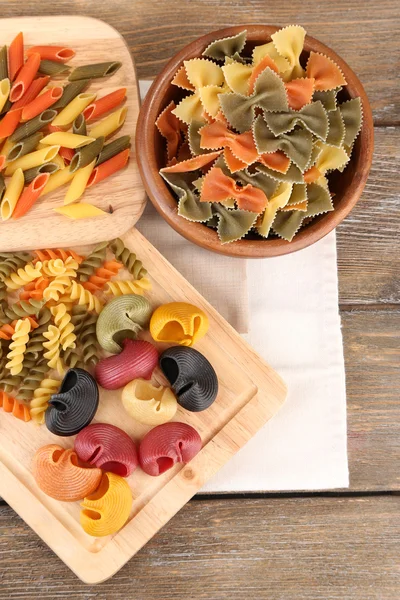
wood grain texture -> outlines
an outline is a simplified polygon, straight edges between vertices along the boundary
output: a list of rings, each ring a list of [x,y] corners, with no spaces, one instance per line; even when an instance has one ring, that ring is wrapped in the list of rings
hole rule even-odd
[[[0,250],[5,251],[23,250],[45,246],[49,247],[79,244],[83,239],[87,243],[93,243],[114,238],[126,232],[140,217],[145,205],[145,197],[136,162],[133,155],[127,167],[115,174],[107,181],[94,186],[86,191],[82,201],[94,204],[106,212],[105,216],[81,220],[72,220],[54,212],[53,208],[62,206],[67,187],[64,186],[40,199],[22,219],[0,222]],[[24,33],[24,41],[26,46],[57,43],[74,49],[78,55],[69,63],[73,66],[111,60],[121,60],[122,66],[113,77],[93,81],[88,89],[101,95],[123,86],[127,88],[127,101],[128,111],[126,120],[118,134],[134,136],[139,104],[135,71],[125,42],[117,31],[105,23],[85,17],[75,16],[68,19],[60,17],[48,17],[8,19],[0,19],[0,40],[7,45],[20,30]]]
[[[278,410],[286,398],[286,387],[279,375],[260,358],[240,336],[158,252],[135,228],[134,229],[123,237],[125,244],[131,251],[136,252],[147,267],[153,287],[145,294],[153,307],[173,301],[188,302],[204,310],[209,318],[210,326],[206,336],[196,343],[196,347],[212,364],[217,374],[219,387],[217,400],[206,410],[194,414],[179,407],[173,420],[190,423],[202,437],[202,449],[188,465],[179,464],[159,477],[150,477],[138,468],[128,479],[133,497],[131,514],[126,525],[115,535],[100,539],[91,537],[84,532],[79,522],[80,502],[61,503],[47,496],[38,488],[32,473],[32,458],[37,449],[56,440],[46,427],[37,428],[34,422],[25,423],[0,410],[0,492],[4,498],[81,579],[88,583],[96,583],[110,577],[153,537],[156,533]],[[121,403],[121,390],[111,391],[100,389],[100,403],[93,422],[110,423],[123,429],[138,443],[151,428],[129,418]],[[157,368],[152,378],[159,384],[169,384]],[[73,447],[74,438],[64,438],[60,444],[65,448]],[[157,344],[157,350],[162,351],[169,345]]]
[[[94,587],[83,585],[8,507],[0,507],[1,599],[20,598],[24,600],[76,599],[121,600],[173,600],[186,598],[208,600],[296,600],[396,600],[400,587],[399,557],[400,531],[400,498],[393,496],[358,498],[298,498],[192,501],[133,559],[111,580]]]

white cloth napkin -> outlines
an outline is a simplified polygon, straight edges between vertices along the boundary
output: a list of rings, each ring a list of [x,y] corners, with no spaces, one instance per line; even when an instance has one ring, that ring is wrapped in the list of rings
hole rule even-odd
[[[249,332],[245,337],[261,356],[281,374],[289,388],[288,398],[278,414],[205,485],[203,492],[311,490],[347,487],[349,483],[347,457],[345,374],[340,318],[338,311],[338,295],[336,239],[334,232],[310,247],[291,255],[270,259],[247,261],[247,277],[249,297]],[[234,326],[238,314],[243,321],[246,294],[239,295],[239,291],[244,289],[246,261],[218,256],[196,247],[176,234],[149,205],[137,227]],[[230,276],[220,281],[223,273],[237,274],[240,270],[240,278]],[[147,91],[149,82],[141,82],[141,93]]]

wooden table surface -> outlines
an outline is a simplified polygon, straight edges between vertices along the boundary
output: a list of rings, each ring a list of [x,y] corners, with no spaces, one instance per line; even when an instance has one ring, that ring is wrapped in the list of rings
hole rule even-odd
[[[111,580],[96,587],[84,586],[0,499],[0,598],[71,600],[75,598],[126,600],[208,599],[309,600],[394,600],[400,597],[400,346],[400,88],[398,84],[400,49],[400,4],[392,0],[359,0],[268,2],[260,0],[23,0],[2,0],[1,16],[84,14],[105,20],[123,33],[135,59],[140,79],[153,77],[179,48],[210,30],[229,25],[260,22],[284,26],[296,22],[340,54],[358,74],[371,100],[375,123],[375,153],[372,171],[363,197],[349,218],[338,229],[339,275],[347,382],[350,489],[336,492],[196,497],[132,560]]]

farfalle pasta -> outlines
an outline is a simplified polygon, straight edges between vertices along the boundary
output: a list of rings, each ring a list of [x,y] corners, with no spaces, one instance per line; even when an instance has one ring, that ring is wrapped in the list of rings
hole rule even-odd
[[[273,33],[270,41],[254,46],[249,54],[245,31],[229,38],[214,41],[204,50],[203,55],[183,62],[170,83],[181,89],[181,99],[170,102],[159,115],[156,125],[166,144],[165,162],[159,173],[177,197],[179,215],[187,220],[201,223],[216,230],[222,244],[232,242],[250,234],[264,239],[278,236],[290,242],[298,230],[318,214],[334,210],[330,189],[330,173],[343,171],[350,159],[353,146],[362,125],[362,104],[360,98],[349,98],[346,92],[346,80],[339,66],[329,57],[317,52],[304,53],[305,30],[299,25],[291,25]],[[298,199],[297,185],[302,185],[302,199]]]

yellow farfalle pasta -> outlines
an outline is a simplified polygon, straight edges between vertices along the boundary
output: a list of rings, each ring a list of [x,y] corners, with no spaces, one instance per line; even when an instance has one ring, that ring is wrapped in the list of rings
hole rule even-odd
[[[59,328],[52,324],[51,323],[48,327],[47,331],[43,332],[43,336],[49,341],[43,342],[43,346],[46,350],[43,356],[47,361],[47,363],[50,369],[55,369],[62,376],[64,372],[64,368],[60,356],[60,338],[61,336]]]
[[[136,294],[143,295],[145,291],[151,289],[151,283],[149,279],[145,277],[137,280],[119,280],[108,282],[105,288],[105,291],[114,295],[115,296],[119,296],[132,293]]]
[[[185,346],[191,346],[207,333],[209,325],[208,317],[202,310],[195,306],[184,302],[172,302],[161,306],[156,309],[153,314],[150,321],[150,333],[155,341],[162,342],[179,344]]]
[[[39,424],[43,424],[45,411],[47,410],[49,400],[53,394],[57,393],[62,383],[58,380],[50,378],[44,378],[41,382],[38,388],[33,392],[33,398],[30,402],[30,415],[33,421]]]
[[[11,273],[9,277],[4,280],[5,285],[12,290],[16,290],[35,280],[42,276],[41,267],[42,269],[42,264],[39,260],[35,266],[29,263],[23,268],[18,269],[15,273]]]
[[[80,515],[80,521],[84,531],[90,535],[97,537],[106,536],[115,533],[121,529],[129,517],[132,505],[132,494],[129,486],[126,480],[121,477],[110,472],[105,472],[102,477],[101,482],[97,490],[93,493],[85,498],[81,505],[83,509]]]
[[[184,65],[188,81],[197,89],[209,85],[214,85],[221,86],[224,82],[224,75],[221,67],[216,64],[211,60],[206,58],[196,58],[184,61]]]
[[[65,272],[63,274],[56,277],[43,292],[43,297],[46,301],[53,300],[58,301],[61,295],[63,295],[66,291],[71,285],[71,278],[76,277],[76,272],[79,266],[78,262],[71,257],[68,257],[64,263],[66,268]]]
[[[12,376],[17,375],[22,371],[23,365],[24,355],[29,338],[29,333],[31,329],[31,324],[29,318],[18,320],[15,326],[15,330],[9,347],[10,351],[7,355],[8,360],[6,367],[10,372]]]
[[[102,311],[103,305],[99,298],[86,289],[80,284],[73,280],[71,286],[67,291],[67,295],[69,295],[72,300],[77,300],[79,305],[86,305],[88,310],[96,312],[98,314]]]
[[[296,25],[290,25],[272,34],[271,38],[278,54],[288,60],[290,66],[288,70],[283,73],[283,77],[286,81],[302,77],[304,76],[304,70],[300,63],[300,56],[303,49],[306,32],[303,27]]]
[[[154,426],[162,424],[171,420],[174,416],[177,410],[178,405],[176,397],[170,388],[161,386],[154,386],[151,382],[144,379],[135,379],[125,386],[122,393],[122,402],[125,409],[129,415],[139,422],[148,425]]]
[[[210,116],[215,117],[218,113],[220,109],[219,95],[221,94],[231,92],[228,86],[221,87],[214,85],[210,85],[199,88],[198,92],[201,103],[204,109]]]
[[[273,59],[280,73],[290,70],[290,64],[288,60],[279,54],[275,47],[273,42],[268,42],[268,43],[258,46],[254,48],[252,56],[253,60],[253,65],[256,66],[267,56]]]
[[[257,230],[263,237],[267,237],[278,210],[283,208],[288,202],[292,192],[293,184],[289,182],[282,182],[277,188],[272,197],[270,198],[266,208],[262,216],[260,225],[257,226]]]
[[[233,92],[238,93],[244,95],[248,95],[248,84],[253,68],[252,66],[243,64],[238,62],[233,62],[225,65],[222,68],[226,81],[229,87]]]
[[[319,147],[321,151],[316,161],[315,166],[318,170],[323,175],[327,172],[332,170],[339,169],[345,166],[349,160],[349,157],[344,148],[338,147],[333,146],[319,142],[316,143],[317,147]]]
[[[51,314],[53,315],[55,324],[58,328],[60,332],[60,344],[64,351],[69,348],[75,348],[76,335],[74,333],[74,326],[71,321],[71,315],[67,311],[66,304],[60,303],[50,308]]]

